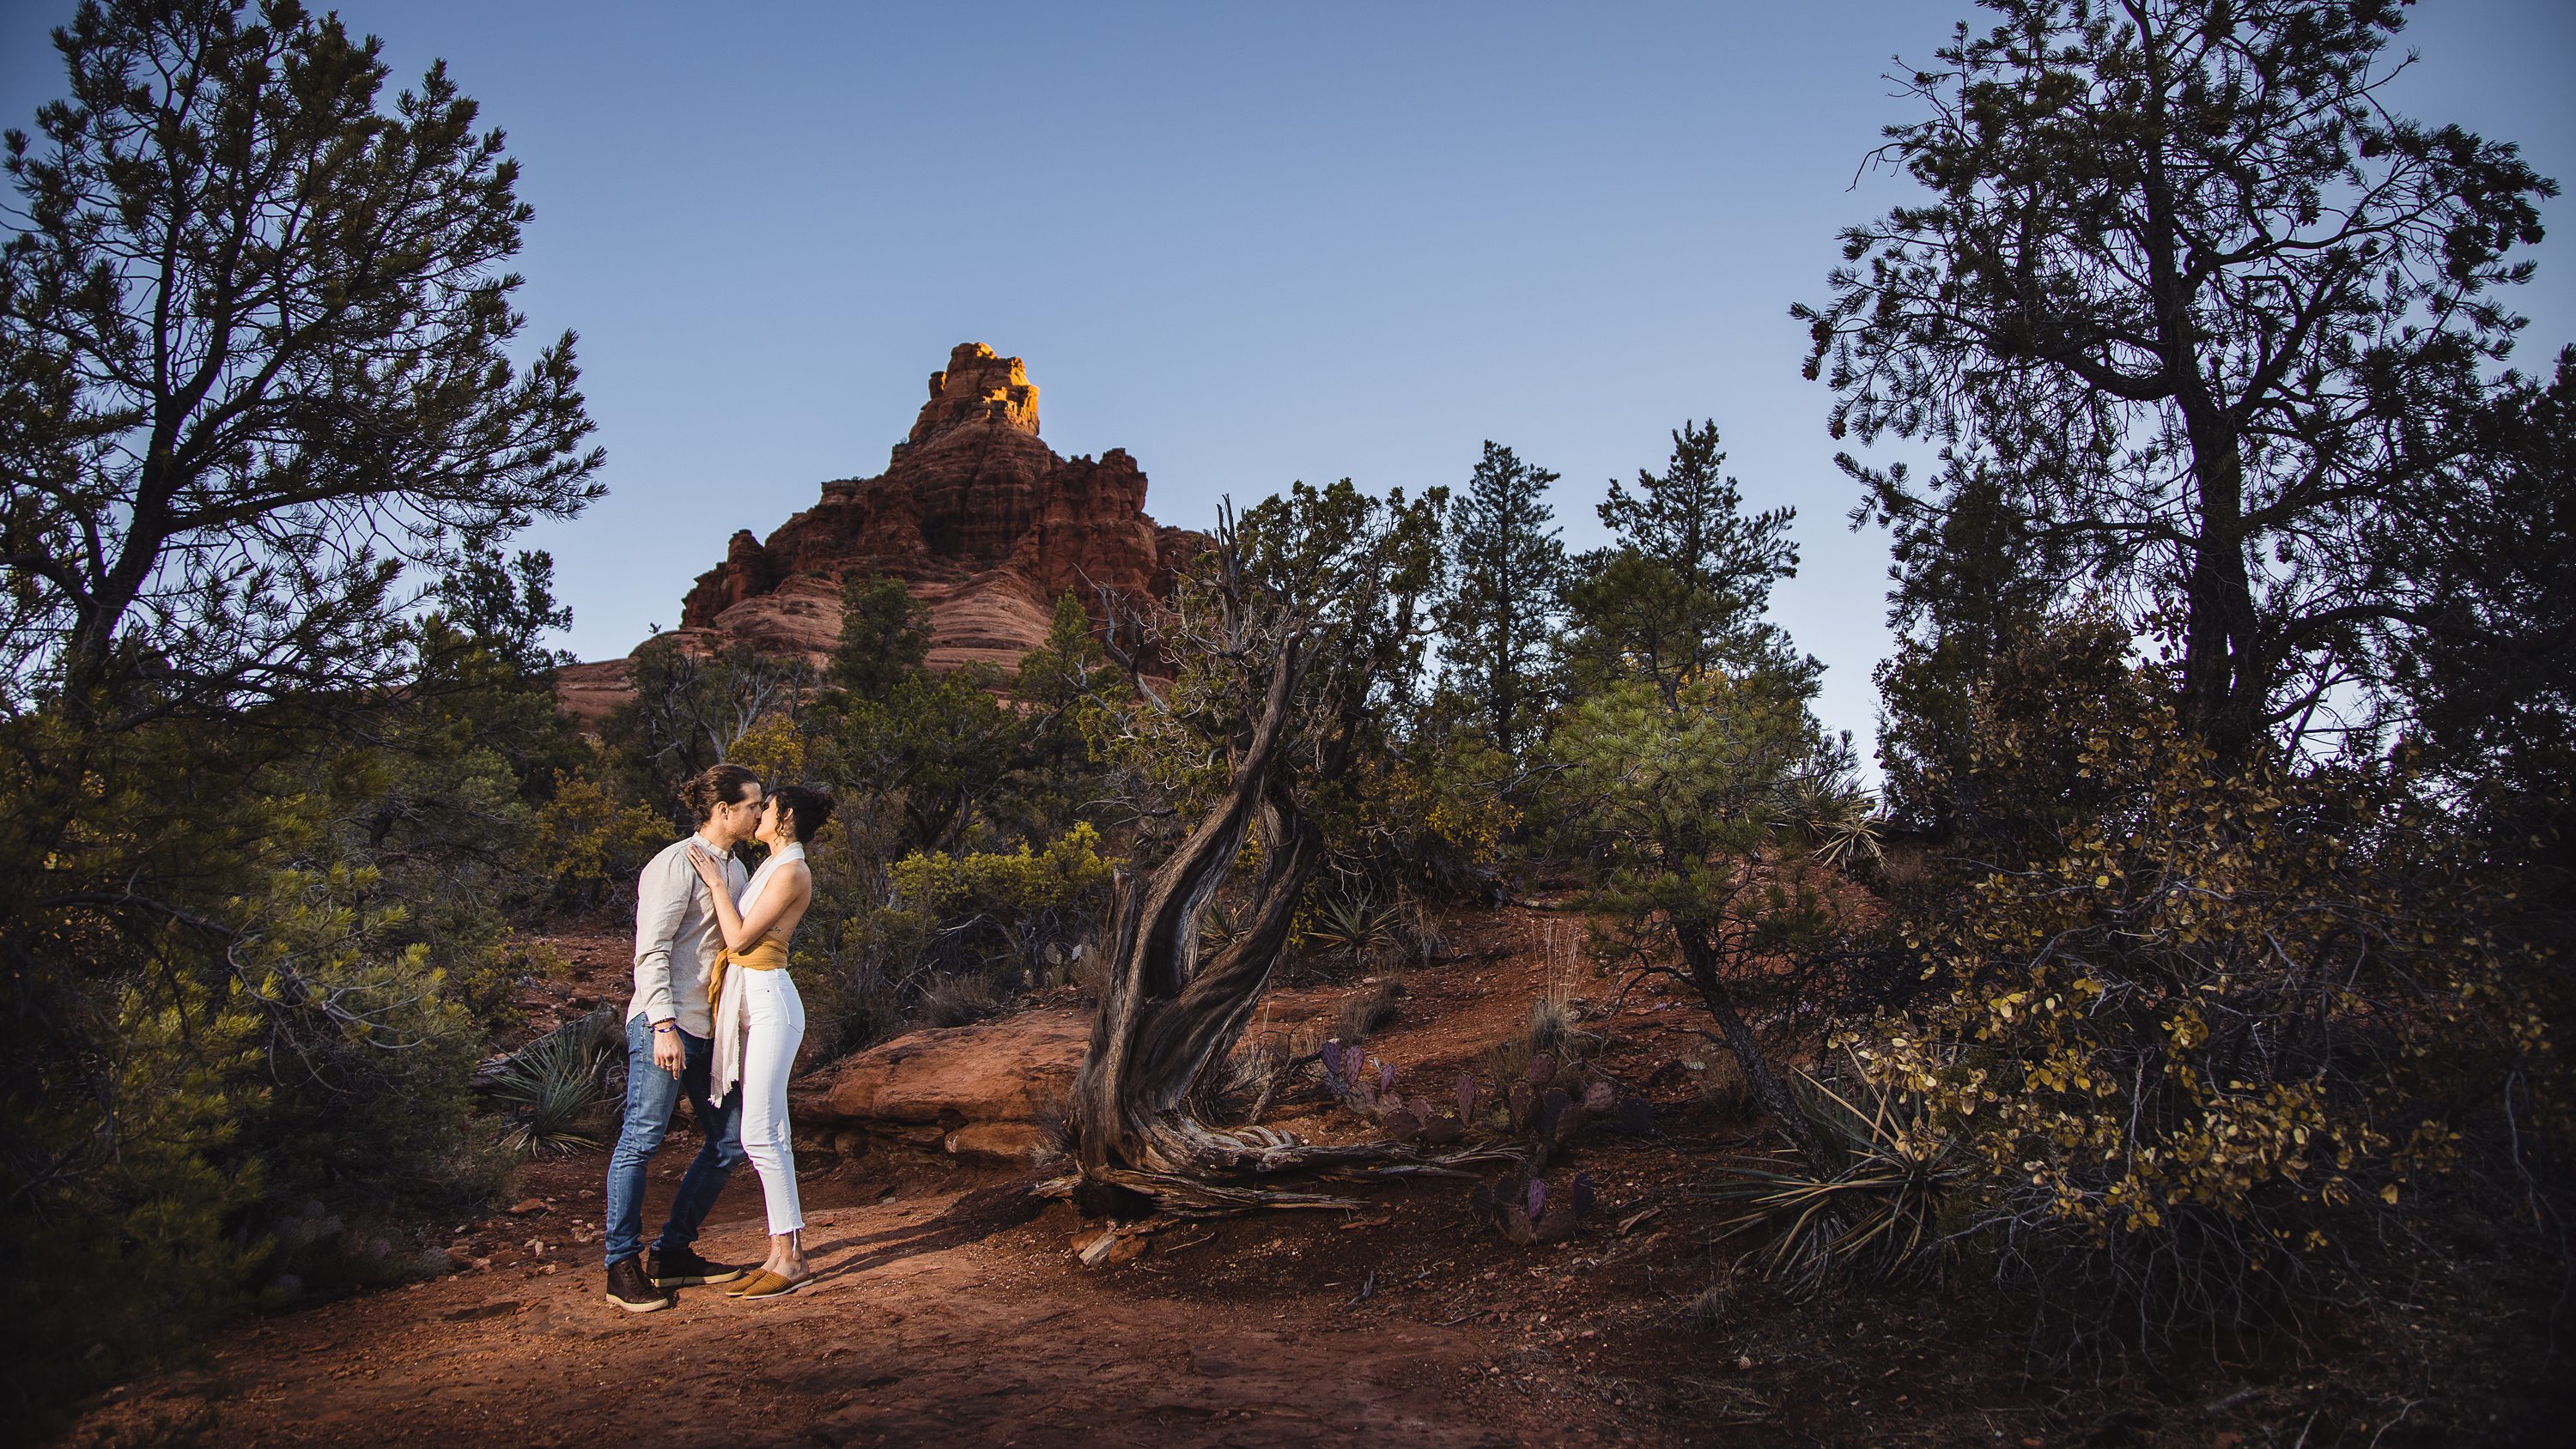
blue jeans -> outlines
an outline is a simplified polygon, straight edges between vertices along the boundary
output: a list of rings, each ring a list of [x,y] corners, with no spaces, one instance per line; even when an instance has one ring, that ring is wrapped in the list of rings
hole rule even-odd
[[[741,1093],[730,1093],[721,1104],[708,1098],[712,1042],[678,1030],[685,1066],[679,1078],[654,1064],[651,1024],[640,1014],[627,1020],[628,1060],[624,1122],[609,1166],[605,1189],[605,1263],[610,1266],[641,1253],[641,1211],[646,1188],[646,1165],[661,1145],[681,1094],[687,1094],[705,1141],[681,1181],[669,1215],[654,1246],[661,1252],[692,1245],[704,1218],[712,1208],[735,1165],[745,1159],[738,1126]]]

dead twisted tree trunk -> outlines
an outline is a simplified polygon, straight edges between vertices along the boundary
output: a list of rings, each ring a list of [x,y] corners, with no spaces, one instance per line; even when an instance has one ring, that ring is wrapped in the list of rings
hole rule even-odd
[[[1236,764],[1227,792],[1169,858],[1144,878],[1122,875],[1117,886],[1108,970],[1088,1052],[1075,1086],[1072,1115],[1083,1189],[1076,1196],[1087,1212],[1135,1205],[1124,1191],[1159,1197],[1145,1179],[1201,1177],[1232,1172],[1260,1150],[1285,1145],[1265,1135],[1245,1138],[1213,1133],[1187,1115],[1181,1104],[1198,1073],[1236,1041],[1286,941],[1295,906],[1320,844],[1279,781],[1280,752],[1303,640],[1280,651],[1251,743]],[[1257,829],[1262,855],[1245,926],[1211,961],[1198,960],[1199,918],[1230,869],[1248,831]]]
[[[1297,904],[1324,856],[1324,839],[1298,803],[1298,766],[1329,773],[1345,762],[1300,736],[1317,715],[1357,704],[1353,696],[1318,703],[1309,687],[1333,641],[1295,619],[1248,627],[1249,591],[1230,520],[1220,522],[1216,595],[1227,657],[1244,685],[1261,680],[1245,725],[1228,742],[1229,784],[1173,853],[1146,876],[1121,875],[1116,886],[1111,938],[1089,1050],[1075,1084],[1069,1122],[1078,1174],[1040,1187],[1042,1193],[1071,1196],[1087,1216],[1136,1217],[1146,1208],[1181,1214],[1221,1213],[1264,1207],[1357,1207],[1355,1198],[1276,1185],[1283,1176],[1352,1180],[1458,1174],[1464,1163],[1493,1159],[1491,1150],[1428,1158],[1404,1144],[1313,1145],[1260,1125],[1224,1131],[1197,1121],[1185,1105],[1194,1080],[1235,1046],[1286,947]],[[1244,927],[1210,958],[1200,959],[1200,919],[1233,868],[1248,833],[1258,842],[1260,862],[1244,906]]]

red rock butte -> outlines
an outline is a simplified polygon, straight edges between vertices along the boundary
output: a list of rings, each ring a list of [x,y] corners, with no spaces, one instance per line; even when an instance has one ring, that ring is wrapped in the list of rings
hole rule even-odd
[[[1143,512],[1147,478],[1123,448],[1091,457],[1060,458],[1039,436],[1038,393],[1020,360],[972,342],[952,349],[947,369],[929,375],[929,395],[905,440],[895,444],[883,474],[825,482],[819,500],[762,539],[746,529],[733,534],[722,563],[698,577],[684,599],[680,636],[704,648],[736,643],[824,663],[839,636],[841,580],[854,575],[899,576],[932,610],[931,668],[945,670],[979,659],[1009,670],[1047,634],[1056,598],[1070,591],[1097,615],[1101,587],[1122,594],[1168,594],[1174,569],[1205,536],[1157,524]],[[558,692],[574,714],[593,722],[627,694],[627,660],[572,665],[558,673]]]

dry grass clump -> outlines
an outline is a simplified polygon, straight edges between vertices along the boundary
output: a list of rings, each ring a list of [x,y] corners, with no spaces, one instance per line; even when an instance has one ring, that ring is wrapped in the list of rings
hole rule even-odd
[[[941,977],[923,991],[914,1016],[919,1025],[930,1027],[951,1027],[971,1024],[994,1015],[1003,1004],[1003,993],[986,977],[973,972]]]
[[[1704,1334],[1716,1332],[1728,1326],[1734,1320],[1736,1305],[1732,1274],[1714,1280],[1694,1296],[1681,1312],[1682,1323],[1692,1332]]]
[[[1545,993],[1534,999],[1522,1030],[1487,1048],[1479,1060],[1479,1074],[1497,1082],[1512,1082],[1524,1077],[1534,1059],[1543,1054],[1563,1061],[1580,1056],[1598,1043],[1595,1034],[1578,1029],[1584,1013],[1584,1003],[1572,994],[1569,983],[1552,983]]]
[[[1372,989],[1345,1002],[1329,1038],[1346,1047],[1356,1046],[1390,1026],[1400,1013],[1399,1003],[1406,993],[1406,987],[1400,979],[1389,977],[1378,980]]]

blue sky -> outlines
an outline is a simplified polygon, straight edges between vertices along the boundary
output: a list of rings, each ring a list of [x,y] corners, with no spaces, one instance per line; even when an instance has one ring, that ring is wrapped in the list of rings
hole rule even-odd
[[[382,35],[399,82],[438,56],[509,138],[537,216],[520,263],[532,339],[575,328],[611,494],[581,519],[529,535],[554,553],[582,658],[614,657],[678,615],[678,599],[738,527],[765,533],[814,499],[821,479],[878,473],[952,343],[977,340],[1028,359],[1049,441],[1065,455],[1125,446],[1150,474],[1149,510],[1162,522],[1206,526],[1221,494],[1247,502],[1299,478],[1418,489],[1463,481],[1488,437],[1563,475],[1554,500],[1570,544],[1595,544],[1606,481],[1659,465],[1685,418],[1716,418],[1751,506],[1794,505],[1804,566],[1776,595],[1775,616],[1829,667],[1821,715],[1869,742],[1876,705],[1869,670],[1885,653],[1883,536],[1846,529],[1854,491],[1833,465],[1824,389],[1798,377],[1804,341],[1788,305],[1822,298],[1838,230],[1908,195],[1892,174],[1860,172],[1881,125],[1911,116],[1883,79],[1895,54],[1922,61],[1969,6],[1956,0],[1743,5],[694,5],[365,1],[338,7],[353,28]],[[2576,8],[2557,0],[2427,0],[2404,37],[2423,57],[2395,94],[2406,112],[2519,142],[2542,173],[2576,185]],[[45,33],[71,6],[0,0],[0,119],[21,127],[62,85]],[[2521,362],[2536,366],[2576,334],[2576,214],[2554,201]]]

